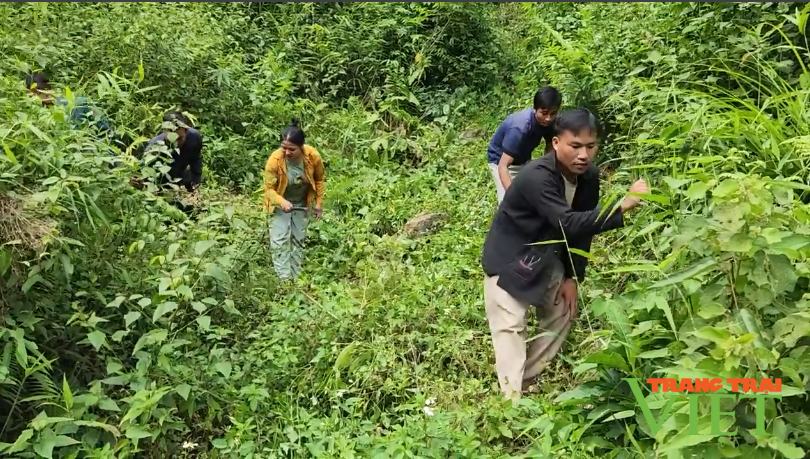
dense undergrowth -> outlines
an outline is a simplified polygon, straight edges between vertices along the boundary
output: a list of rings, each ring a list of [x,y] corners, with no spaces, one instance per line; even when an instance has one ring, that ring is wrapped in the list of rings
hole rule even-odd
[[[4,4],[0,9],[0,282],[0,453],[4,457],[701,457],[802,458],[810,448],[810,414],[805,393],[810,377],[810,304],[807,299],[810,222],[806,161],[810,158],[810,80],[806,6],[787,3],[460,4],[336,3],[257,3],[243,4]],[[654,193],[627,228],[597,240],[582,294],[582,315],[558,361],[544,375],[541,395],[526,396],[517,407],[502,401],[497,391],[481,292],[480,248],[495,206],[495,194],[484,161],[487,140],[505,114],[525,106],[537,86],[548,82],[562,88],[567,106],[584,105],[599,113],[604,129],[600,163],[606,171],[604,190],[615,196],[637,177],[646,177]],[[194,114],[206,136],[203,210],[189,220],[161,197],[129,187],[134,158],[111,168],[108,147],[85,129],[72,127],[59,107],[45,108],[24,92],[24,73],[45,70],[61,94],[92,96],[133,149],[157,131],[163,110],[178,106]],[[261,167],[291,117],[302,117],[310,143],[323,153],[328,172],[325,219],[310,227],[302,286],[287,291],[276,283],[266,248],[266,220],[259,210]],[[767,436],[754,435],[753,401],[738,403],[736,437],[688,436],[688,402],[679,403],[654,436],[622,377],[654,377],[782,377],[784,400],[766,404]],[[407,219],[424,210],[446,214],[437,234],[410,240],[399,231]],[[662,400],[650,394],[650,408],[661,409]]]

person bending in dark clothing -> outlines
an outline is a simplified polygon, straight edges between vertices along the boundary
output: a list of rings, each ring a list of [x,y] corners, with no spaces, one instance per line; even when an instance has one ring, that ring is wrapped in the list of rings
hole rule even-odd
[[[148,164],[160,172],[156,184],[162,189],[169,189],[176,185],[184,187],[191,195],[192,200],[196,199],[197,191],[202,181],[203,158],[202,154],[203,144],[202,134],[197,130],[193,128],[189,119],[179,111],[170,111],[163,116],[163,132],[150,140],[143,149],[141,160],[142,164]],[[184,204],[178,200],[174,200],[174,204],[186,213],[190,212],[195,207]],[[142,178],[132,177],[132,185],[140,189],[144,186]]]
[[[161,173],[157,181],[162,188],[168,188],[170,183],[176,183],[185,187],[188,192],[195,193],[202,180],[203,159],[202,155],[203,141],[201,133],[192,127],[192,124],[186,116],[177,111],[170,111],[163,116],[163,132],[150,140],[146,145],[143,151],[145,162],[159,162],[168,165],[168,169],[165,173]],[[142,179],[133,178],[133,182],[138,186],[142,186]]]

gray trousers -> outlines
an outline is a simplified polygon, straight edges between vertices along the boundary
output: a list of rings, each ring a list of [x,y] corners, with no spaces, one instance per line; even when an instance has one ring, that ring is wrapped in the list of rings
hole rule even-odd
[[[271,251],[276,273],[283,280],[291,280],[297,278],[301,270],[303,261],[303,245],[306,235],[306,230],[308,223],[308,212],[300,211],[285,212],[278,206],[270,218],[269,229]]]

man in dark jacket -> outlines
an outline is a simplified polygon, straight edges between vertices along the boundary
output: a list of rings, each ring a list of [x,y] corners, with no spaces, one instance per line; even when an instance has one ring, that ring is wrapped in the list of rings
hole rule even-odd
[[[592,162],[597,151],[596,118],[584,108],[559,114],[556,121],[556,134],[552,140],[554,149],[540,158],[529,163],[520,171],[506,193],[493,220],[483,248],[482,266],[485,272],[484,290],[486,310],[495,350],[496,367],[501,389],[509,397],[519,395],[556,355],[565,339],[577,312],[577,281],[584,280],[587,259],[575,251],[589,252],[592,239],[596,234],[622,227],[628,211],[640,203],[640,198],[631,194],[621,201],[620,205],[599,208],[599,170]],[[526,314],[530,305],[535,305],[540,325],[539,337],[526,346]],[[643,179],[630,186],[630,193],[641,194],[648,192]]]

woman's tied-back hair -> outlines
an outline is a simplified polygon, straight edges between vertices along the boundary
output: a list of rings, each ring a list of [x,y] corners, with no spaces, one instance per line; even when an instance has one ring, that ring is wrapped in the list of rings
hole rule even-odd
[[[305,143],[305,134],[303,130],[299,127],[300,121],[297,119],[293,119],[289,126],[283,131],[281,137],[281,141],[285,140],[294,144],[300,147],[303,147]]]
[[[34,89],[41,91],[46,91],[51,89],[48,78],[42,73],[34,73],[26,76],[25,81],[26,89],[31,89],[32,85],[36,84]]]

